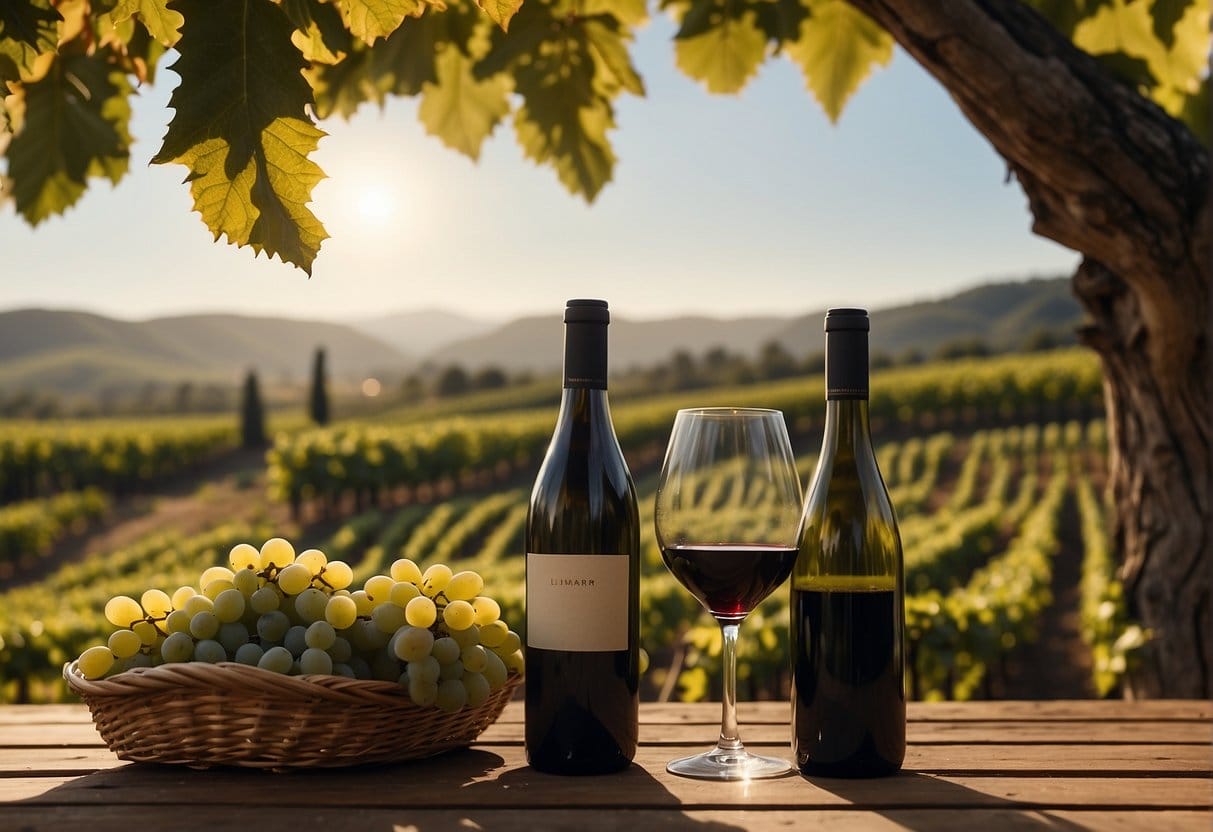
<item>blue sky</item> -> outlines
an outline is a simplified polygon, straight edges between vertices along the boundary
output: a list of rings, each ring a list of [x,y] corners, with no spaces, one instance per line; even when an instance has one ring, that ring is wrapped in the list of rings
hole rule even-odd
[[[659,17],[639,32],[634,59],[647,84],[647,98],[622,98],[616,112],[616,177],[591,207],[567,193],[551,171],[524,159],[508,123],[500,125],[475,164],[429,137],[416,119],[416,100],[394,99],[383,112],[367,107],[351,123],[329,120],[316,159],[331,177],[316,189],[314,208],[332,235],[322,249],[312,276],[213,240],[192,210],[181,166],[148,166],[172,112],[165,107],[176,76],[166,70],[135,106],[133,170],[116,189],[100,183],[69,213],[30,231],[8,208],[0,210],[0,308],[31,306],[90,309],[125,318],[214,310],[345,320],[433,306],[491,319],[559,308],[568,296],[605,296],[619,315],[648,318],[689,311],[725,316],[753,313],[794,314],[841,303],[878,307],[942,294],[998,278],[1070,272],[1077,255],[1031,234],[1026,200],[998,157],[935,82],[901,51],[852,98],[839,124],[832,126],[806,89],[797,68],[782,58],[771,60],[739,96],[712,96],[675,69],[669,21]]]

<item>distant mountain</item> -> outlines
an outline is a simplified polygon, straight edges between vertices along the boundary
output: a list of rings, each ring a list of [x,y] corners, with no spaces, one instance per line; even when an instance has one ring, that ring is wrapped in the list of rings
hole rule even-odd
[[[613,315],[610,335],[612,367],[623,369],[635,366],[649,366],[666,360],[676,350],[683,349],[697,355],[715,346],[726,345],[730,350],[751,353],[772,338],[775,331],[786,325],[787,318],[759,317],[727,319],[691,316],[649,321],[632,321]],[[492,364],[511,371],[526,370],[545,371],[559,369],[562,361],[562,317],[560,313],[550,316],[537,316],[515,320],[485,334],[456,342],[428,356],[429,360],[441,365],[456,363],[475,368]]]
[[[92,394],[101,390],[132,391],[149,382],[174,383],[183,381],[235,383],[248,368],[257,369],[263,383],[305,379],[310,370],[313,352],[319,346],[325,347],[329,370],[334,378],[357,378],[384,368],[398,372],[408,359],[393,347],[342,324],[225,314],[190,315],[139,321],[123,321],[81,311],[25,309],[0,313],[0,391],[26,390]]]
[[[1068,278],[1054,278],[983,285],[943,299],[877,309],[872,312],[872,349],[897,355],[913,348],[928,356],[946,342],[979,337],[997,351],[1021,348],[1029,337],[1040,330],[1063,335],[1072,332],[1084,315],[1070,291]],[[649,366],[665,360],[679,349],[698,356],[715,346],[753,356],[767,343],[776,340],[797,357],[824,349],[822,322],[825,309],[795,317],[764,317],[726,318],[684,317],[642,322],[613,317],[611,328],[611,363],[613,367]],[[471,369],[492,364],[511,371],[526,370],[548,371],[558,369],[562,359],[560,314],[515,320],[481,335],[458,341],[427,356],[437,364],[459,363]]]
[[[471,318],[440,309],[427,309],[399,313],[364,320],[352,321],[350,325],[362,332],[391,345],[404,354],[419,356],[432,353],[454,342],[479,336],[497,327],[500,323]]]

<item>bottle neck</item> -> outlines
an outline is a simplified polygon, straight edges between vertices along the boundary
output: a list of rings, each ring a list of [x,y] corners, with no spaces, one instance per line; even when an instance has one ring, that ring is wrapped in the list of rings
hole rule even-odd
[[[579,389],[603,391],[607,390],[607,323],[587,322],[566,323],[565,330],[564,368],[563,387],[566,392]]]
[[[864,330],[843,330],[827,331],[826,340],[826,401],[843,400],[867,400],[869,396],[869,355],[868,332]]]
[[[871,438],[867,399],[829,399],[826,408],[826,419],[823,442],[823,454],[829,453],[835,455],[840,453],[858,456],[872,454]]]

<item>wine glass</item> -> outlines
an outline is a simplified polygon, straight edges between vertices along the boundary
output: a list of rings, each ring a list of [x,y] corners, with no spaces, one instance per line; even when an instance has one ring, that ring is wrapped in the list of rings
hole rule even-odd
[[[736,650],[739,625],[748,613],[788,577],[795,563],[802,506],[801,487],[782,413],[778,410],[743,408],[697,408],[678,411],[658,483],[655,512],[656,535],[667,568],[721,624],[723,639],[723,688],[722,723],[717,746],[703,753],[669,762],[667,770],[677,775],[718,780],[744,780],[779,776],[792,770],[789,761],[749,754],[739,738],[736,715]]]

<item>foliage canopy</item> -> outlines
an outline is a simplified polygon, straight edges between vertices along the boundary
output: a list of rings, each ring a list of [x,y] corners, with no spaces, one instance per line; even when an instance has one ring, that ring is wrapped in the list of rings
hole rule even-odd
[[[324,134],[315,122],[335,116],[349,119],[364,103],[383,105],[388,96],[420,96],[419,117],[426,131],[475,160],[485,139],[508,117],[527,157],[554,170],[567,190],[591,201],[611,178],[616,159],[610,141],[616,102],[623,93],[643,97],[646,88],[629,52],[634,32],[651,13],[645,0],[404,0],[5,0],[0,5],[0,146],[5,162],[0,194],[32,226],[73,206],[94,178],[120,182],[129,165],[131,99],[140,83],[152,82],[165,54],[176,55],[170,68],[182,79],[170,99],[175,114],[154,162],[182,164],[196,210],[214,235],[308,271],[327,233],[308,207],[313,187],[325,175],[310,157]],[[715,94],[740,92],[768,59],[787,57],[803,71],[807,87],[832,121],[871,72],[892,58],[893,38],[844,0],[659,0],[656,9],[679,23],[673,47],[679,69]],[[1080,47],[1207,140],[1210,0],[1026,0]]]

